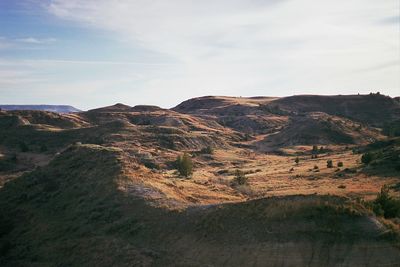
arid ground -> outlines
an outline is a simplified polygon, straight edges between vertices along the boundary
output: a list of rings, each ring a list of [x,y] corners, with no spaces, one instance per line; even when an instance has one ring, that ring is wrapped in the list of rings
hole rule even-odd
[[[152,106],[129,106],[121,104],[78,113],[59,113],[43,111],[0,111],[0,227],[0,265],[5,266],[111,266],[399,266],[400,258],[400,141],[399,137],[400,101],[378,94],[347,96],[297,96],[282,98],[263,97],[247,98],[221,97],[204,97],[187,100],[171,110]],[[186,153],[193,165],[193,172],[187,177],[178,171],[176,159]],[[238,176],[245,177],[239,183]]]

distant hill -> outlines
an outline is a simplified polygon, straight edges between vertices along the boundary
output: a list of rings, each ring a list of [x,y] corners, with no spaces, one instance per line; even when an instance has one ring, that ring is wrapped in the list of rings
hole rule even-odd
[[[400,103],[396,99],[379,94],[369,94],[367,95],[340,95],[332,96],[310,95],[298,95],[281,98],[271,104],[272,105],[284,110],[298,113],[317,112],[324,112],[328,114],[344,117],[359,122],[368,124],[377,127],[382,127],[384,123],[387,123],[396,120],[400,118]]]
[[[370,94],[366,95],[339,95],[333,96],[311,95],[298,95],[287,97],[278,98],[264,97],[249,98],[243,97],[218,97],[212,96],[195,98],[187,100],[172,109],[175,111],[199,116],[209,115],[214,116],[215,119],[225,125],[242,131],[243,126],[251,126],[255,132],[261,132],[263,128],[268,129],[271,124],[267,119],[267,123],[260,123],[260,118],[265,119],[265,114],[270,118],[271,114],[281,116],[304,114],[310,112],[323,112],[331,115],[344,117],[355,121],[377,127],[382,127],[385,123],[389,123],[400,118],[400,105],[399,98],[393,98],[379,94]],[[250,119],[259,123],[248,123]],[[238,121],[240,117],[240,123],[242,127],[238,127]]]
[[[0,105],[0,110],[33,110],[48,111],[60,113],[68,113],[78,112],[82,111],[72,106],[66,105]]]

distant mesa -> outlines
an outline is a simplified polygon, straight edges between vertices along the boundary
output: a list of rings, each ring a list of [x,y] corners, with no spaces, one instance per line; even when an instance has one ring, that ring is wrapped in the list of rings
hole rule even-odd
[[[0,110],[12,111],[13,110],[32,110],[47,111],[59,113],[73,113],[82,111],[72,106],[66,105],[0,105]]]

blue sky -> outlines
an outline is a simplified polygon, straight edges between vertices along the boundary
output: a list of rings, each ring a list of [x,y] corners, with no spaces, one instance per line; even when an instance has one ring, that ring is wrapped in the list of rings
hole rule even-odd
[[[258,95],[279,96],[298,94],[349,94],[376,91],[393,96],[400,95],[400,9],[398,0],[377,1],[373,0],[320,1],[304,0],[137,0],[24,0],[18,1],[0,0],[0,104],[70,104],[82,109],[86,109],[122,102],[130,105],[147,104],[171,107],[188,98],[205,95],[254,96]]]

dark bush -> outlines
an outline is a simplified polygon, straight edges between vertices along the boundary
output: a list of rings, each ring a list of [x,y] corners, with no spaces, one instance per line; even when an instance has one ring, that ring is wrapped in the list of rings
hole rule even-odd
[[[247,184],[247,177],[246,177],[244,172],[240,170],[236,170],[235,172],[234,183],[239,184],[237,185],[242,185]]]
[[[374,158],[373,154],[369,152],[365,153],[364,153],[361,158],[361,162],[367,165],[371,162]]]
[[[188,177],[193,173],[193,163],[191,157],[186,153],[185,152],[182,156],[178,156],[176,162],[177,169],[181,176]]]
[[[151,160],[146,160],[142,161],[146,168],[153,169],[161,169],[160,165],[155,162]]]
[[[343,167],[344,166],[343,161],[342,163],[341,161],[337,163],[338,168],[339,167]]]
[[[381,191],[373,203],[373,211],[378,215],[382,215],[386,218],[389,218],[400,217],[400,200],[392,198],[389,193],[389,187],[384,185],[381,189]]]
[[[328,161],[327,159],[327,168],[333,168],[333,162],[330,158]]]
[[[200,150],[200,153],[203,154],[212,154],[214,153],[214,149],[210,146],[208,146]]]

